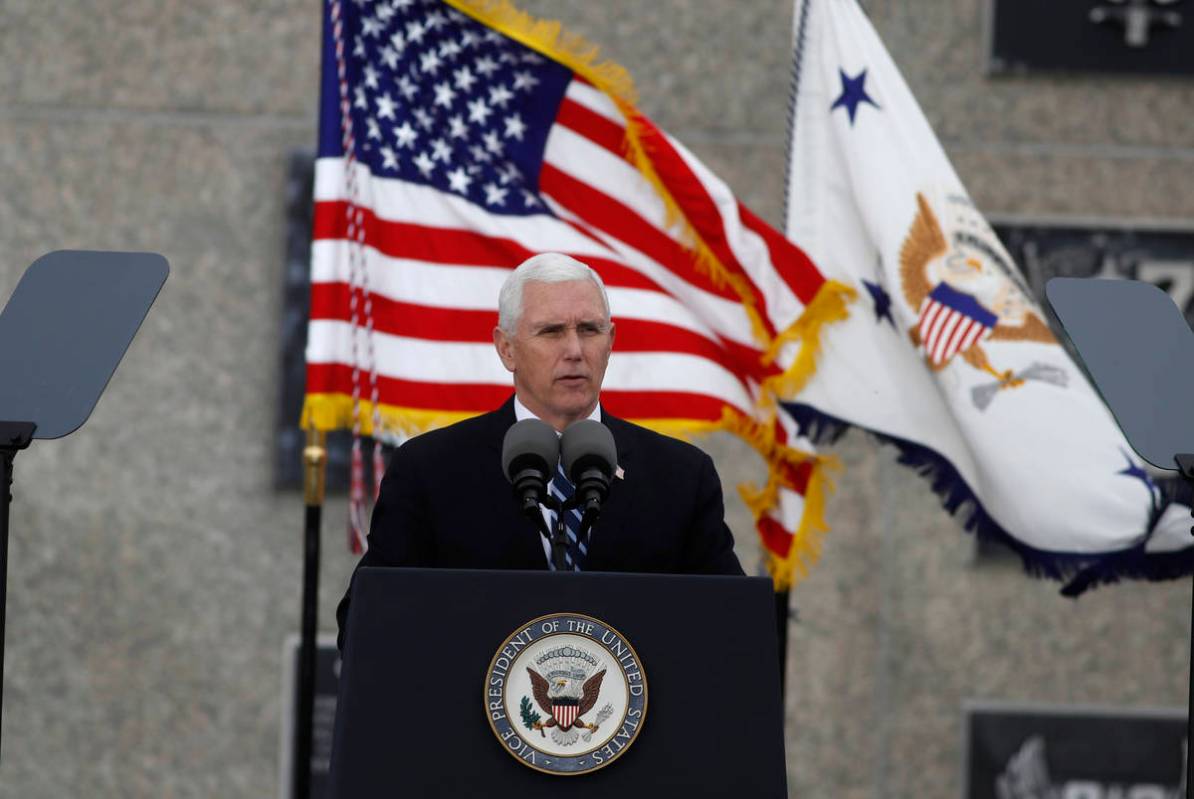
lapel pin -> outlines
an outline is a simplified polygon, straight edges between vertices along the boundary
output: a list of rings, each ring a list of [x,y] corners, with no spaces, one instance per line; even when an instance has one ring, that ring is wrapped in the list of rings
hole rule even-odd
[[[618,479],[624,479],[625,474],[624,469],[620,466],[616,466],[615,473],[615,477]]]

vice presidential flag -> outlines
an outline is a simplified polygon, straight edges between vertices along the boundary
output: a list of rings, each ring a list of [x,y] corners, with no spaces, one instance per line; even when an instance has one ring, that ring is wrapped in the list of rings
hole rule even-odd
[[[971,201],[898,70],[855,0],[797,0],[793,107],[787,232],[826,274],[856,288],[862,296],[848,321],[827,331],[820,367],[790,410],[805,429],[826,433],[850,424],[866,428],[899,448],[902,461],[926,474],[950,511],[967,506],[967,525],[1016,549],[1033,570],[1058,578],[1074,578],[1069,591],[1119,576],[1175,576],[1191,567],[1188,507],[1166,503],[1085,377],[1059,345],[1015,264]]]
[[[316,174],[305,419],[324,429],[350,426],[363,433],[410,434],[496,408],[512,393],[511,382],[491,344],[499,288],[511,269],[536,252],[559,250],[596,268],[607,285],[618,336],[600,399],[610,412],[670,433],[729,429],[744,435],[771,464],[767,485],[748,494],[778,573],[788,572],[815,549],[817,458],[793,447],[787,430],[774,419],[775,402],[808,377],[821,324],[844,316],[845,287],[828,282],[799,250],[738,203],[724,182],[635,108],[630,77],[613,63],[595,61],[594,47],[495,0],[333,2],[326,9],[319,154]]]

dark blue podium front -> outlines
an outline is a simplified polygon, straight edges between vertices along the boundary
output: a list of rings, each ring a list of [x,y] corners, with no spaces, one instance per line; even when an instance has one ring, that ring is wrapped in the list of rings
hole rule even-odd
[[[333,798],[354,799],[377,797],[626,797],[786,797],[782,712],[773,596],[768,579],[744,577],[405,569],[362,569],[356,576],[342,668],[330,781]],[[489,725],[483,700],[487,668],[506,637],[530,620],[553,612],[593,615],[619,631],[635,647],[648,681],[649,708],[637,741],[613,763],[589,774],[560,776],[529,769],[507,753]]]

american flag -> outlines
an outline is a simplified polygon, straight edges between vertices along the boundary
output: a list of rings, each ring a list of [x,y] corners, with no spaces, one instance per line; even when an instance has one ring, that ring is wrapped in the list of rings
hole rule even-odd
[[[804,254],[744,207],[708,168],[635,109],[629,75],[609,62],[595,63],[591,47],[494,0],[385,0],[347,3],[334,0],[326,5],[319,155],[316,170],[305,424],[407,435],[492,409],[511,395],[511,381],[492,348],[498,290],[511,268],[538,251],[566,252],[598,270],[607,286],[618,335],[600,399],[611,413],[676,435],[727,428],[744,435],[772,465],[767,485],[748,494],[778,569],[788,569],[812,551],[792,533],[817,527],[804,498],[820,484],[817,458],[790,446],[789,429],[776,418],[775,394],[792,391],[811,370],[819,325],[843,316],[848,290],[826,281]]]

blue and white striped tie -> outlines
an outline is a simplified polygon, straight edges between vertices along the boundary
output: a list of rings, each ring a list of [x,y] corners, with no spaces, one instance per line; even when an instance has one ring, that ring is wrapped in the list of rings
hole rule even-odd
[[[564,524],[567,541],[565,560],[568,569],[578,571],[583,568],[587,555],[587,542],[580,539],[580,524],[582,516],[578,509],[572,508],[564,511]],[[572,498],[575,488],[565,474],[561,463],[557,467],[557,471],[550,484],[551,494],[562,503]],[[553,569],[555,569],[554,562],[550,561]]]

